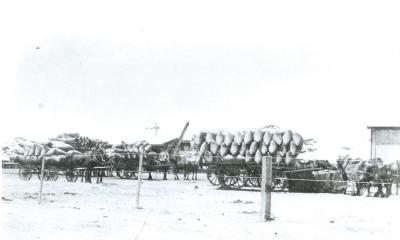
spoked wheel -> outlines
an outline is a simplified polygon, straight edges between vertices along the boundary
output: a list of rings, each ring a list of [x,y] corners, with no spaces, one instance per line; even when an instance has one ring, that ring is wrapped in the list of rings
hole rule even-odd
[[[49,168],[44,170],[44,180],[47,181],[56,181],[58,179],[59,175],[58,171],[54,166],[50,166]],[[38,179],[41,180],[41,171],[38,171]]]
[[[261,187],[261,174],[260,169],[250,169],[248,170],[247,171],[247,176],[249,176],[245,179],[247,180],[246,182],[249,187]]]
[[[50,181],[55,181],[57,180],[59,176],[59,172],[58,171],[54,166],[50,166],[48,170],[48,177]]]
[[[66,175],[66,180],[69,182],[76,182],[79,176],[78,172],[73,170],[69,170],[68,172],[67,170],[65,177]]]
[[[284,191],[284,190],[287,186],[287,182],[283,173],[279,172],[273,172],[272,177],[273,175],[272,184],[272,189],[276,191]]]
[[[21,180],[27,181],[31,179],[32,175],[32,168],[29,166],[22,166],[19,170],[19,176]]]
[[[133,177],[136,177],[135,173],[133,171],[124,169],[119,169],[118,171],[117,169],[117,173],[116,171],[118,177],[120,177],[122,179],[129,179]]]
[[[218,183],[218,178],[216,172],[216,167],[214,166],[211,166],[207,167],[207,178],[209,182],[213,185],[218,185],[219,181]]]
[[[50,179],[49,175],[47,170],[44,170],[44,179],[45,181],[49,181]],[[39,180],[41,180],[41,170],[39,170],[37,174]]]
[[[246,176],[246,171],[242,169],[238,166],[230,165],[232,166],[226,166],[223,170],[224,177],[223,178],[223,185],[228,188],[239,189],[243,187],[245,185],[246,181],[245,182]]]

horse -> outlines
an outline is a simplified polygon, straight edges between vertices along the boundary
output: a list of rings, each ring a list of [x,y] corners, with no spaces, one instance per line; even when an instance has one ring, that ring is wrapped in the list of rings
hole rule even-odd
[[[371,193],[370,188],[373,186],[378,186],[378,191],[374,195],[375,197],[382,196],[389,196],[391,192],[389,185],[391,186],[391,167],[387,165],[383,164],[382,159],[371,159],[366,161],[360,160],[355,160],[347,159],[345,160],[338,160],[337,163],[338,168],[342,173],[343,179],[346,181],[351,181],[353,187],[352,194],[360,196],[363,188],[367,188],[367,196],[370,196]],[[383,185],[386,189],[386,194],[384,194],[382,190]],[[354,192],[354,186],[357,189]]]
[[[71,159],[70,158],[71,163],[81,162],[77,165],[80,165],[87,168],[84,173],[85,184],[86,183],[91,183],[91,177],[94,171],[94,167],[101,165],[103,163],[103,159],[101,154],[96,154],[98,153],[94,150],[90,150],[85,152],[81,154],[73,155]],[[97,178],[96,183],[101,183],[103,182],[102,177],[105,175],[103,170],[102,170],[97,174]]]
[[[391,170],[393,182],[395,184],[396,188],[396,195],[400,194],[399,193],[400,183],[400,160],[396,161],[391,163]]]
[[[200,157],[197,152],[191,153],[193,152],[181,152],[172,158],[174,177],[175,175],[175,180],[179,180],[178,172],[182,171],[184,176],[184,180],[189,180],[190,176],[191,175],[192,175],[191,179],[193,180],[197,180],[197,176],[199,168],[200,168]]]
[[[377,186],[378,188],[377,192],[373,195],[376,197],[388,197],[392,194],[391,191],[393,179],[392,172],[392,168],[391,164],[388,164],[378,163],[378,170],[376,173],[375,177],[375,181],[373,182],[373,186]],[[386,192],[385,194],[383,191],[383,187],[385,188]]]
[[[169,158],[167,153],[166,152],[162,152],[158,154],[154,152],[144,153],[143,165],[143,169],[148,172],[148,180],[152,180],[152,171],[156,171],[161,170],[163,173],[163,180],[167,180],[167,175],[169,168]]]

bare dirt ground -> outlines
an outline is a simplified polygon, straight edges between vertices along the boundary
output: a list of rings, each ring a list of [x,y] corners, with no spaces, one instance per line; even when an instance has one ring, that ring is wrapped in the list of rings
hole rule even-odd
[[[268,223],[261,222],[259,214],[261,194],[257,191],[232,191],[220,190],[208,183],[204,175],[200,175],[198,181],[155,180],[151,181],[144,180],[141,189],[141,209],[135,209],[136,180],[123,180],[116,177],[105,178],[103,184],[73,183],[67,182],[63,175],[55,182],[45,182],[43,202],[38,207],[37,196],[39,188],[39,181],[35,175],[30,181],[19,180],[18,175],[3,171],[2,178],[2,231],[3,239],[152,239],[305,239],[381,239],[398,239],[400,235],[400,196],[393,196],[387,199],[362,197],[338,194],[272,193],[272,212],[276,219]],[[171,174],[168,179],[174,179]],[[158,180],[163,176],[157,175]]]

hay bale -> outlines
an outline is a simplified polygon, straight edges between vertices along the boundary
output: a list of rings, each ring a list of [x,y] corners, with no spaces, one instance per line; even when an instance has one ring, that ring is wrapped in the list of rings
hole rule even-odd
[[[269,153],[273,155],[274,154],[275,154],[278,149],[278,146],[276,142],[274,141],[276,140],[271,140],[271,141],[268,148]]]
[[[57,148],[62,150],[65,151],[73,150],[74,149],[71,145],[61,141],[52,141],[50,142],[52,147],[53,148]]]
[[[230,149],[230,151],[231,155],[236,156],[239,154],[240,147],[235,141],[233,142],[232,143]]]
[[[224,134],[223,136],[222,132],[219,132],[216,137],[216,142],[219,146],[220,145],[224,142]]]
[[[209,151],[205,151],[204,155],[204,159],[206,163],[209,163],[213,162],[214,158],[213,159],[213,154]]]
[[[207,142],[205,140],[201,145],[200,149],[199,154],[202,155],[206,152],[204,151],[208,151],[209,150],[208,146],[209,147]]]
[[[255,154],[258,149],[258,143],[254,141],[253,141],[250,146],[249,151],[252,156]]]
[[[195,136],[194,141],[196,145],[201,146],[204,141],[205,141],[205,137],[206,133],[202,132],[201,133]]]
[[[223,157],[227,155],[228,154],[230,149],[229,146],[228,146],[224,143],[222,143],[220,147],[220,153],[221,157]]]
[[[281,164],[283,161],[283,156],[282,152],[277,152],[275,161],[276,161],[277,164]]]
[[[67,152],[67,155],[71,155],[69,156],[74,155],[82,154],[82,153],[76,150],[71,150]]]
[[[227,161],[235,159],[234,158],[232,155],[228,154],[223,157],[223,161]]]
[[[268,151],[268,146],[266,145],[262,142],[261,144],[262,144],[260,151],[261,151],[262,155],[267,155]]]
[[[264,144],[268,146],[269,146],[270,142],[272,141],[272,137],[273,137],[271,133],[268,131],[267,130],[264,134],[263,139]]]
[[[285,164],[288,165],[292,164],[293,160],[293,156],[292,156],[291,152],[287,152],[286,155],[285,160]]]
[[[67,152],[64,151],[60,149],[56,148],[51,148],[47,153],[46,155],[52,156],[53,155],[67,155]]]
[[[241,145],[239,154],[243,156],[245,156],[246,155],[247,145],[242,142],[242,145]]]
[[[216,155],[219,149],[219,146],[216,141],[212,141],[210,144],[210,152],[214,155]]]
[[[287,146],[288,145],[289,145],[292,140],[292,131],[288,130],[283,134],[282,141],[283,139],[283,145]]]
[[[245,155],[245,162],[248,163],[254,161],[254,159],[250,153],[250,151],[251,150],[247,149]]]
[[[215,134],[214,134],[210,132],[209,131],[206,135],[205,140],[209,145],[212,141],[215,141]]]
[[[244,137],[244,144],[248,145],[252,143],[253,141],[253,133],[250,131],[246,133]]]
[[[258,149],[255,154],[255,155],[254,159],[257,164],[261,163],[262,157],[263,157],[261,152],[260,149]]]
[[[302,146],[303,144],[303,139],[301,135],[295,132],[294,134],[293,132],[292,140],[293,138],[293,143],[298,147]]]
[[[292,155],[296,155],[297,151],[297,147],[293,141],[291,141],[290,144],[290,150],[289,150]]]
[[[282,133],[278,132],[275,132],[273,135],[273,139],[278,146],[280,146],[282,144],[283,140]]]
[[[227,146],[230,146],[232,144],[233,140],[233,135],[230,133],[228,133],[225,135],[224,142]]]
[[[237,145],[241,145],[244,139],[244,137],[242,133],[241,132],[237,132],[235,135],[234,140],[237,144]]]
[[[257,144],[261,143],[261,141],[263,141],[264,132],[263,132],[259,129],[255,131],[253,136],[253,140],[257,143],[259,143]]]

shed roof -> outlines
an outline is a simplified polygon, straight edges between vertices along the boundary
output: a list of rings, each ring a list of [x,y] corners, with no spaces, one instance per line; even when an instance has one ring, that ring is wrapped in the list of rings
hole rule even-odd
[[[400,130],[400,126],[367,126],[368,129],[372,129],[385,130]]]

